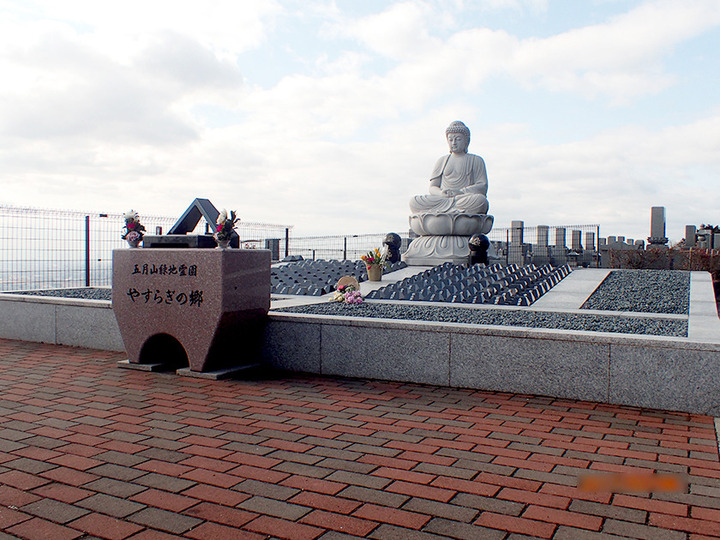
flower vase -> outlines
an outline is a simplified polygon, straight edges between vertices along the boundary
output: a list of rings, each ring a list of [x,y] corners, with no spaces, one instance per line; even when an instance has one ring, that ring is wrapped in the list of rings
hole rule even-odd
[[[126,240],[130,248],[138,248],[141,241],[142,241],[141,237],[140,239]]]
[[[231,239],[220,239],[216,238],[217,245],[218,243],[217,249],[221,249],[224,250],[229,248],[230,240]]]
[[[381,265],[366,265],[367,269],[368,276],[368,280],[378,282],[382,280],[383,269]]]

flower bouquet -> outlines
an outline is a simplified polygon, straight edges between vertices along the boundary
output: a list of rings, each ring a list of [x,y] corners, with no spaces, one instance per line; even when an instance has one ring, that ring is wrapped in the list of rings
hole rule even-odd
[[[223,249],[228,247],[233,235],[235,228],[235,224],[241,220],[237,218],[234,210],[230,212],[230,216],[228,216],[227,210],[223,208],[216,222],[216,232],[214,236],[217,242],[219,247]]]
[[[124,227],[125,231],[121,238],[126,240],[131,247],[136,248],[139,244],[143,237],[143,233],[146,229],[140,222],[138,213],[132,209],[124,214],[125,223]]]
[[[345,285],[339,285],[336,290],[332,298],[332,301],[350,304],[359,304],[363,303],[363,298],[359,290],[356,290],[352,284]]]
[[[385,246],[382,252],[377,248],[368,252],[367,254],[361,256],[361,260],[365,263],[367,269],[369,281],[381,281],[383,270],[387,265],[388,248]]]

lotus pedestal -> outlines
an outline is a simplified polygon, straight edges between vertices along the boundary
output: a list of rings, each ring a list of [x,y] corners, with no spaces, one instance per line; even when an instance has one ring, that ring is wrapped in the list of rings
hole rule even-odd
[[[466,264],[469,260],[470,252],[468,242],[471,237],[476,234],[487,234],[492,228],[494,217],[490,215],[478,214],[428,214],[411,215],[409,219],[411,229],[420,236],[412,241],[402,258],[408,265],[423,266],[432,266],[449,262],[455,264]]]

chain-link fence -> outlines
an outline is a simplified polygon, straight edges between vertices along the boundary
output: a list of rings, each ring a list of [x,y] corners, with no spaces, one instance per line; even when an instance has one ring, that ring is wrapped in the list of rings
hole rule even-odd
[[[386,234],[364,234],[360,235],[348,235],[299,237],[290,239],[287,255],[299,255],[305,259],[320,260],[359,260],[362,255],[375,248],[382,248]],[[409,242],[409,238],[402,238],[401,252],[405,251]]]
[[[553,246],[562,245],[571,249],[592,250],[598,251],[599,224],[586,224],[584,225],[522,226],[521,243],[531,245],[548,245]],[[487,236],[494,243],[512,243],[514,227],[506,228],[494,228]]]
[[[94,286],[111,286],[112,250],[127,247],[121,236],[124,221],[123,214],[39,209],[0,205],[0,291],[48,288]],[[301,256],[305,259],[320,260],[357,260],[370,250],[382,247],[385,234],[375,234],[291,237],[292,227],[240,221],[237,227],[242,247],[270,249],[273,260],[281,260],[288,256]],[[522,232],[516,227],[493,229],[488,235],[501,259],[506,261],[518,255],[512,248],[519,246],[524,262],[539,258],[545,245],[570,256],[561,260],[563,264],[579,253],[586,259],[574,261],[580,263],[597,252],[598,225],[522,227]],[[147,234],[165,234],[176,222],[177,218],[140,215]],[[212,233],[212,225],[200,220],[194,234]],[[411,239],[407,231],[399,232],[402,239],[401,252],[405,252]]]
[[[511,262],[524,264],[531,262],[543,264],[548,262],[558,265],[567,263],[574,264],[581,264],[585,266],[597,266],[599,262],[598,256],[600,227],[596,224],[574,225],[540,225],[528,227],[521,222],[514,222],[514,226],[503,228],[495,228],[488,233],[488,237],[495,248],[497,255],[507,263]]]
[[[0,291],[11,291],[25,289],[56,288],[91,286],[109,286],[111,281],[113,249],[124,248],[128,246],[121,238],[124,222],[123,214],[40,209],[0,205]],[[289,227],[240,221],[237,229],[245,247],[265,247],[265,240],[269,238],[279,239],[289,237]],[[160,234],[169,230],[178,219],[169,217],[140,215],[141,223],[146,227],[146,234]],[[200,233],[212,232],[209,225],[202,219],[195,230]]]

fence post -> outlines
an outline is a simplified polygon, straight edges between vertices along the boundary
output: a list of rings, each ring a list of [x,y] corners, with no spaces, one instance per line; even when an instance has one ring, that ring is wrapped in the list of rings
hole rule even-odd
[[[85,219],[85,286],[88,287],[90,286],[90,216],[86,214]]]
[[[286,228],[285,231],[285,257],[288,257],[289,255],[289,228]]]
[[[506,231],[506,248],[505,250],[506,266],[509,265],[509,255],[510,237],[510,233],[508,228]]]
[[[595,238],[596,246],[596,267],[599,268],[601,267],[600,254],[600,229],[599,225],[597,226],[596,227],[596,240]]]
[[[343,260],[347,260],[347,237],[343,237],[343,245],[344,243],[343,252]]]

